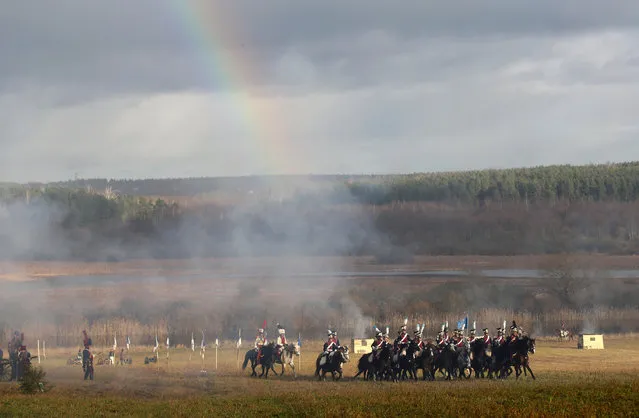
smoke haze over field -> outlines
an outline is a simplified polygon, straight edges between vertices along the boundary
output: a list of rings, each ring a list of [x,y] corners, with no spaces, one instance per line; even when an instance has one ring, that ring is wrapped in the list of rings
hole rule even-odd
[[[621,160],[638,153],[636,110],[639,106],[639,6],[630,1],[539,1],[527,6],[499,0],[451,5],[409,1],[402,8],[377,0],[364,2],[220,1],[158,2],[154,0],[95,2],[72,0],[36,3],[26,0],[4,5],[0,17],[0,56],[12,58],[0,61],[0,181],[43,181],[81,177],[129,178],[270,173],[362,173],[430,171],[487,167]],[[518,315],[546,333],[568,314],[572,325],[620,330],[621,324],[637,324],[637,280],[580,277],[574,263],[542,266],[547,276],[520,282],[483,278],[482,283],[421,281],[390,278],[375,282],[341,277],[354,256],[365,255],[373,269],[408,268],[415,254],[558,254],[578,251],[631,254],[639,250],[632,167],[617,183],[596,183],[580,170],[583,183],[551,184],[552,175],[512,186],[510,201],[493,189],[470,186],[477,178],[442,181],[447,187],[424,187],[420,199],[375,203],[375,192],[358,197],[341,182],[287,184],[284,178],[260,179],[260,190],[234,189],[204,204],[179,205],[118,195],[32,189],[0,205],[0,254],[12,279],[25,277],[25,263],[39,260],[92,261],[103,263],[106,272],[123,259],[183,259],[178,271],[130,270],[130,277],[87,277],[0,284],[0,325],[6,331],[23,327],[30,335],[55,335],[60,345],[76,343],[84,326],[106,342],[114,332],[136,334],[141,342],[168,331],[180,342],[201,328],[231,338],[241,326],[249,336],[266,319],[273,336],[274,322],[320,337],[328,327],[364,335],[373,323],[395,327],[404,316],[427,321],[432,332],[444,318],[454,321],[470,309],[489,325]],[[528,199],[544,188],[552,191],[551,205],[536,205]],[[429,193],[450,199],[431,200]]]

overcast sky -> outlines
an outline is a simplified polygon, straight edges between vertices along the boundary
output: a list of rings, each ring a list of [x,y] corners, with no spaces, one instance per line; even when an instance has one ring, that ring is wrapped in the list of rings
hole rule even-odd
[[[184,1],[180,0],[22,0],[3,3],[0,17],[0,181],[43,181],[82,177],[164,177],[238,175],[270,173],[383,173],[639,160],[639,2],[624,0],[539,0],[535,1],[487,0],[432,1],[428,0],[267,0]]]

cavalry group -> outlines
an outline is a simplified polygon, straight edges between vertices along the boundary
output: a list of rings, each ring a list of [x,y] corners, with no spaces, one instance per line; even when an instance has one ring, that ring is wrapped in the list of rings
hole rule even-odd
[[[371,353],[363,354],[358,362],[356,378],[361,375],[368,380],[389,380],[418,379],[418,373],[421,369],[423,380],[434,380],[438,371],[445,379],[462,378],[506,378],[514,372],[517,378],[522,374],[535,378],[529,364],[529,354],[535,354],[535,339],[529,337],[513,320],[509,335],[505,335],[505,328],[497,328],[495,335],[491,337],[487,328],[482,329],[483,335],[478,336],[475,329],[471,329],[467,338],[463,330],[455,329],[451,334],[444,324],[434,341],[423,338],[424,325],[415,327],[412,338],[408,333],[406,322],[398,331],[398,336],[391,342],[388,332],[384,333],[375,327],[375,338],[371,346]],[[282,364],[282,374],[286,363],[295,371],[292,359],[294,355],[299,355],[299,347],[287,342],[284,329],[278,325],[278,336],[275,342],[267,343],[264,329],[260,328],[255,340],[255,347],[246,353],[243,370],[250,360],[253,371],[252,376],[256,376],[255,367],[262,365],[262,375],[268,377],[269,369],[277,374],[273,368],[273,364]],[[316,360],[315,376],[323,380],[329,372],[335,381],[343,377],[343,364],[350,361],[348,346],[341,345],[336,331],[328,330],[328,338]]]
[[[534,380],[534,375],[529,364],[529,354],[535,353],[535,340],[531,338],[513,321],[510,330],[510,336],[505,336],[505,328],[497,328],[495,336],[491,337],[487,328],[482,329],[483,335],[477,337],[475,329],[471,329],[467,338],[462,330],[456,329],[450,334],[448,328],[443,326],[434,341],[423,339],[424,326],[417,325],[411,339],[405,324],[399,329],[397,338],[391,344],[389,334],[376,330],[375,341],[371,344],[372,352],[364,355],[359,359],[357,376],[363,374],[364,378],[375,380],[391,380],[395,381],[408,378],[417,379],[421,369],[423,379],[435,380],[437,371],[446,379],[475,377],[480,378],[506,378],[514,371],[517,378],[523,373],[529,373]]]

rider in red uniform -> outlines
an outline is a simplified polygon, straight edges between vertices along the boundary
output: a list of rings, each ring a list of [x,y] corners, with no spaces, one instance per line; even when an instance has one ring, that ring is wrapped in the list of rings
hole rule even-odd
[[[443,334],[440,341],[439,340],[438,347],[441,349],[445,348],[445,346],[449,343],[450,339],[449,335],[448,334],[448,329],[446,328],[444,328]]]
[[[281,356],[282,349],[287,343],[285,333],[285,329],[280,326],[280,324],[277,325],[278,329],[278,336],[276,340],[276,354],[279,359],[280,354]]]
[[[264,334],[264,329],[260,328],[258,330],[258,335],[256,336],[255,343],[255,349],[258,352],[257,357],[258,364],[262,356],[262,347],[268,343]]]
[[[371,345],[372,352],[373,356],[368,360],[372,362],[373,358],[377,359],[382,349],[388,345],[387,341],[385,341],[384,336],[381,331],[376,333],[376,338]]]
[[[488,328],[485,328],[481,331],[483,331],[483,335],[482,340],[485,346],[489,347],[491,343],[491,339],[489,335]]]
[[[406,330],[406,326],[404,324],[400,329],[398,333],[399,334],[395,341],[394,342],[394,350],[395,352],[399,352],[406,348],[410,342],[411,341],[409,336]]]
[[[422,341],[421,330],[417,328],[417,329],[414,330],[414,342],[416,343],[418,351],[419,350],[421,350],[425,348],[425,344],[423,340]]]

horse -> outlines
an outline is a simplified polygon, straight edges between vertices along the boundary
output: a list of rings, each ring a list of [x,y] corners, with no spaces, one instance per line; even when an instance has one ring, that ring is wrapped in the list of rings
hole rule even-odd
[[[568,340],[569,341],[573,341],[574,339],[574,334],[571,330],[565,329],[561,328],[563,329],[556,329],[555,332],[558,338],[559,343],[560,342]]]
[[[440,370],[447,380],[451,380],[455,372],[455,364],[457,356],[457,352],[455,350],[455,346],[451,343],[447,343],[436,358],[435,361],[435,370]]]
[[[376,365],[379,365],[387,360],[388,366],[382,368],[390,370],[391,368],[391,360],[392,352],[388,343],[381,348],[378,348],[378,350],[370,353],[363,354],[360,358],[357,366],[358,372],[354,375],[353,379],[356,379],[362,373],[365,380],[375,380],[377,376],[376,369]]]
[[[343,374],[342,365],[349,361],[348,346],[343,346],[331,354],[323,364],[320,360],[321,356],[317,359],[315,376],[319,376],[319,380],[326,380],[325,375],[330,372],[334,381],[342,378]]]
[[[399,377],[399,379],[403,380],[409,377],[410,379],[417,380],[417,376],[415,368],[415,354],[418,350],[417,345],[414,341],[410,341],[407,348],[404,350],[404,355],[400,355],[396,364],[395,362],[395,375]]]
[[[294,362],[294,357],[300,355],[299,346],[292,343],[290,343],[282,347],[282,350],[279,356],[275,356],[274,364],[281,364],[282,366],[280,375],[284,374],[285,365],[288,365],[292,370],[295,379],[297,377]]]
[[[372,361],[371,357],[374,356],[374,353],[368,353],[362,355],[358,361],[358,365],[357,366],[358,372],[354,375],[353,379],[356,379],[359,375],[363,373],[363,377],[365,380],[368,379],[368,375],[370,374],[370,370],[372,367]]]
[[[472,376],[471,361],[470,362],[469,343],[465,340],[463,346],[459,347],[457,346],[455,347],[456,355],[456,370],[455,370],[458,374],[459,378],[463,377],[468,379]]]
[[[376,357],[374,355],[368,374],[368,378],[371,380],[379,379],[380,380],[391,380],[396,381],[395,375],[393,368],[392,358],[393,354],[392,345],[386,344],[379,352]]]
[[[429,379],[430,380],[434,380],[434,366],[435,352],[436,348],[432,343],[427,343],[424,348],[416,353],[414,369],[416,378],[418,370],[422,370],[423,374],[423,380]]]
[[[505,345],[501,344],[494,340],[493,340],[491,344],[492,345],[491,352],[491,356],[489,364],[488,374],[488,378],[492,379],[494,377],[500,378],[504,378],[508,373],[509,366],[508,363],[507,347]]]
[[[470,345],[471,352],[472,356],[471,362],[471,366],[475,374],[475,378],[484,378],[484,372],[488,369],[489,365],[489,358],[486,353],[486,346],[483,340],[479,339],[475,339]]]
[[[517,380],[522,373],[523,368],[523,373],[526,377],[526,369],[530,372],[532,379],[536,379],[533,372],[530,367],[528,353],[535,354],[536,348],[535,339],[524,336],[512,344],[511,351],[513,354],[512,358]]]
[[[262,372],[258,377],[263,377],[268,378],[269,370],[272,370],[275,375],[278,375],[274,368],[275,358],[275,350],[274,343],[272,342],[261,347],[261,357],[258,363],[257,358],[257,351],[254,349],[247,351],[242,367],[243,371],[250,360],[252,372],[250,376],[257,376],[257,374],[255,370],[258,365],[262,365]]]

